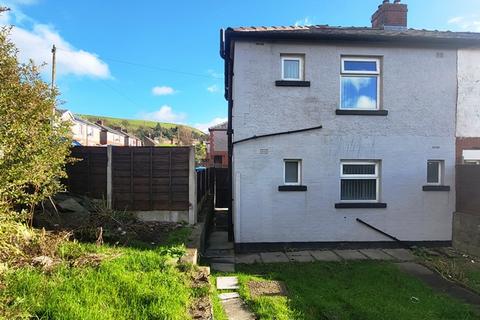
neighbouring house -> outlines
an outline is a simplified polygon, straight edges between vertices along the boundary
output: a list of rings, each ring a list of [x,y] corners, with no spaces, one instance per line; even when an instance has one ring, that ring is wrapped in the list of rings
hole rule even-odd
[[[143,136],[142,141],[142,145],[145,146],[157,146],[157,144],[155,140],[147,136]]]
[[[219,124],[209,128],[209,139],[207,145],[207,165],[210,167],[217,167],[224,168],[228,167],[228,153],[227,122]]]
[[[455,183],[456,139],[479,137],[479,59],[480,33],[431,31],[407,29],[407,5],[396,0],[392,3],[385,0],[371,17],[371,27],[336,27],[324,26],[250,27],[228,28],[222,33],[221,54],[225,61],[225,96],[228,102],[228,129],[231,186],[230,229],[237,250],[254,250],[259,248],[314,247],[344,244],[354,246],[388,246],[394,243],[391,237],[410,243],[427,245],[450,244],[452,239],[452,215],[455,209]],[[468,148],[480,147],[469,143]]]
[[[100,144],[102,145],[106,145],[125,146],[125,140],[126,135],[122,132],[109,127],[105,126],[103,120],[99,120],[95,123],[102,129],[100,136]]]
[[[95,124],[76,116],[68,110],[56,109],[63,121],[69,121],[71,124],[72,136],[74,145],[87,146],[97,146],[101,145],[100,138],[102,128]]]
[[[124,146],[142,146],[142,140],[127,131],[127,130],[120,127],[113,127],[114,129],[115,130],[123,134],[124,136]]]
[[[458,51],[458,92],[457,115],[456,141],[457,147],[456,152],[457,164],[480,164],[480,66],[480,48],[465,48]]]

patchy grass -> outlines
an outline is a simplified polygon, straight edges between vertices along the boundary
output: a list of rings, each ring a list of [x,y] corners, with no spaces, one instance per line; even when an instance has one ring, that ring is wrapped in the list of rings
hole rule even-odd
[[[0,275],[0,319],[163,319],[189,319],[189,305],[193,299],[199,295],[198,288],[191,288],[191,271],[177,269],[175,261],[184,251],[182,244],[189,235],[188,227],[172,231],[165,244],[153,248],[117,247],[71,242],[64,243],[59,246],[57,255],[62,261],[51,270],[45,271],[29,266],[7,270]],[[97,256],[107,257],[100,263],[73,267],[72,261],[78,258],[95,254]]]
[[[213,274],[210,277],[211,288],[210,293],[210,298],[212,303],[213,309],[214,319],[217,320],[228,320],[227,316],[224,310],[220,300],[218,296],[220,292],[216,289],[216,278]]]
[[[399,271],[393,264],[387,263],[367,261],[360,262],[304,263],[249,265],[242,265],[238,267],[238,275],[241,285],[239,292],[260,319],[274,319],[278,320],[297,319],[383,319],[421,319],[426,320],[451,319],[478,319],[480,315],[469,306],[445,296],[436,293],[419,281]],[[288,297],[264,297],[252,298],[247,288],[247,281],[277,280],[284,281],[287,287]]]
[[[418,248],[415,252],[418,257],[420,258],[422,263],[435,270],[447,279],[456,281],[476,292],[480,294],[480,258],[457,251],[451,248],[438,249],[438,251],[429,250],[422,248]]]

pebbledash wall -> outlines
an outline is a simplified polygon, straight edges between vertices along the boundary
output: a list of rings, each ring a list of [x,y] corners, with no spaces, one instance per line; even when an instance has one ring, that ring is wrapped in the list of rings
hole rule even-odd
[[[269,137],[235,144],[233,149],[234,213],[235,241],[239,247],[253,243],[290,242],[351,242],[391,241],[388,238],[357,222],[357,217],[404,241],[452,241],[452,214],[455,208],[455,132],[457,52],[451,49],[382,47],[363,44],[356,46],[308,44],[255,43],[236,41],[235,46],[233,96],[233,119],[234,141],[257,135],[294,130],[322,125],[322,129],[300,133]],[[340,60],[342,55],[378,56],[382,58],[381,107],[389,112],[387,116],[357,116],[335,115],[340,99]],[[380,179],[380,200],[388,205],[383,209],[335,209],[334,205],[340,201],[340,161],[357,160],[381,160]],[[311,81],[311,87],[275,87],[275,81],[281,77],[280,54],[299,53],[305,54],[305,80]],[[302,184],[309,188],[304,192],[280,192],[277,187],[283,184],[283,159],[302,159]],[[444,184],[450,186],[450,191],[434,192],[422,191],[425,184],[428,159],[445,160]]]

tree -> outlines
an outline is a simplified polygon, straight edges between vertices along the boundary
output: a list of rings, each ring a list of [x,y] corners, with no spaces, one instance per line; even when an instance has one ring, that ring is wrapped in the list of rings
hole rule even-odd
[[[192,145],[193,141],[192,136],[192,131],[189,129],[183,126],[179,126],[177,131],[179,143],[181,145],[187,146]]]
[[[28,213],[30,219],[36,204],[62,189],[61,178],[66,177],[65,165],[68,160],[71,144],[69,124],[60,120],[54,113],[57,94],[57,89],[52,89],[41,79],[38,67],[31,61],[26,64],[20,64],[17,58],[18,51],[8,38],[10,29],[4,26],[0,31],[0,204],[0,214],[22,211]]]
[[[197,165],[201,164],[206,158],[206,145],[204,142],[200,142],[196,144],[195,143],[194,149],[195,147],[195,161]]]
[[[154,126],[153,133],[154,137],[157,137],[161,138],[162,136],[162,128],[160,123],[158,121],[155,127]]]

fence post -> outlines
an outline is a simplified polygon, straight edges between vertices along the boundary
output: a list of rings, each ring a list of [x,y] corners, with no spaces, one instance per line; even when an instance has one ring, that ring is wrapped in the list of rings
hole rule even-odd
[[[108,209],[112,209],[112,145],[107,145],[107,207]]]
[[[189,224],[195,224],[197,221],[197,180],[195,166],[195,160],[194,147],[190,147],[189,150],[189,204],[190,202],[189,209]]]

